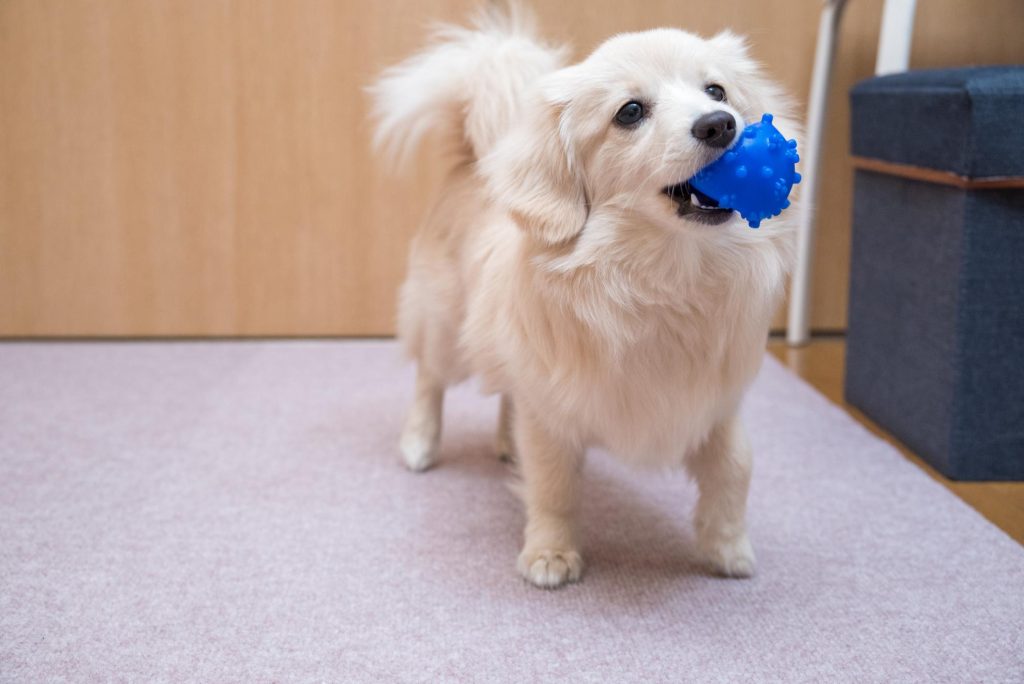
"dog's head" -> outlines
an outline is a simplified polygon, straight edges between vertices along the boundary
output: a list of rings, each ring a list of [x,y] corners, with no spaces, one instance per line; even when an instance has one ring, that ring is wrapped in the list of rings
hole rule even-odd
[[[536,102],[523,115],[523,120],[480,164],[494,194],[523,228],[541,242],[561,244],[577,236],[593,213],[606,211],[670,230],[708,230],[708,223],[720,230],[739,230],[745,226],[731,211],[720,208],[685,184],[699,169],[718,158],[742,131],[745,121],[757,121],[764,112],[773,112],[780,129],[787,133],[789,105],[779,89],[763,78],[756,63],[751,60],[743,40],[727,31],[707,40],[680,30],[665,29],[613,36],[581,63],[547,74],[540,83]]]

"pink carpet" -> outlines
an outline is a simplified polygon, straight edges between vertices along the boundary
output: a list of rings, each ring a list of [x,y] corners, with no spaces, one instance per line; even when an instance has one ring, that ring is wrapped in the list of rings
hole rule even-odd
[[[523,520],[520,506],[504,485],[506,472],[489,451],[497,405],[466,387],[450,394],[442,465],[423,476],[402,469],[394,445],[411,387],[411,369],[400,362],[392,342],[321,342],[0,344],[0,680],[7,682],[437,682],[441,681],[732,682],[1024,682],[1024,550],[770,359],[744,408],[757,455],[749,519],[761,572],[748,582],[706,576],[693,561],[689,515],[696,492],[681,474],[637,474],[596,453],[588,464],[584,549],[589,565],[583,583],[553,593],[528,587],[513,571]]]

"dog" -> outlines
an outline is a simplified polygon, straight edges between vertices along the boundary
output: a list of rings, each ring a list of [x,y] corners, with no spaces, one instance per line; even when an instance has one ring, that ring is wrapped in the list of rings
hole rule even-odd
[[[698,550],[710,570],[729,577],[749,577],[755,572],[755,557],[746,529],[746,504],[751,472],[751,450],[737,414],[742,398],[762,363],[769,326],[794,258],[793,211],[754,229],[686,184],[698,170],[718,158],[743,131],[745,123],[771,111],[781,131],[796,133],[789,100],[750,57],[744,40],[728,31],[707,39],[675,28],[614,35],[580,63],[567,64],[567,50],[542,43],[524,10],[514,7],[480,16],[471,27],[441,27],[426,50],[384,71],[370,89],[377,148],[402,167],[427,131],[439,131],[451,144],[455,162],[438,201],[413,240],[398,312],[399,338],[418,369],[413,403],[401,435],[400,450],[409,469],[422,472],[437,460],[445,388],[476,375],[487,393],[501,393],[497,449],[517,461],[527,518],[517,569],[531,583],[548,589],[579,580],[584,566],[578,543],[577,516],[584,451],[594,445],[638,466],[685,467],[698,484],[699,498],[694,515]]]

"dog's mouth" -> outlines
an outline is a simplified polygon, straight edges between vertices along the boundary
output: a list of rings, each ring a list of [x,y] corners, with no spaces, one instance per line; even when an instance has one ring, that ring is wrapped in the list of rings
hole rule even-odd
[[[715,225],[728,221],[734,210],[720,207],[717,201],[696,189],[687,181],[664,188],[663,192],[677,204],[677,216],[692,219],[705,224]]]

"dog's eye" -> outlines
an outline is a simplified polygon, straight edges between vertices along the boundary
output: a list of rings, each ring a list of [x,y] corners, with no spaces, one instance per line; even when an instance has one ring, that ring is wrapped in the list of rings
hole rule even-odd
[[[717,84],[711,84],[706,86],[704,91],[712,100],[721,102],[725,100],[726,96],[724,88]]]
[[[615,117],[615,122],[622,126],[632,126],[639,122],[644,117],[644,108],[642,104],[636,101],[631,101],[620,108]]]

